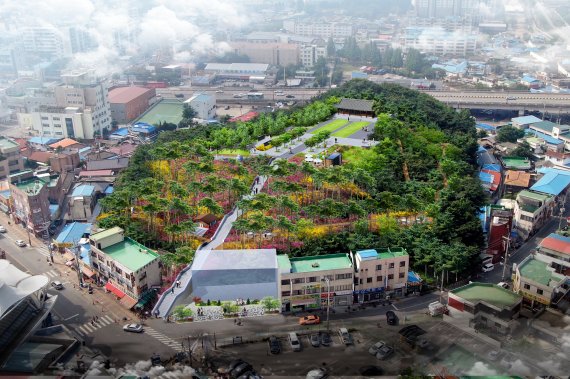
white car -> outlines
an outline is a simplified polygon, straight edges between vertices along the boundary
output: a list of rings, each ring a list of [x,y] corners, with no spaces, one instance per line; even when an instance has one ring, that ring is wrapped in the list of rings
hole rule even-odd
[[[509,284],[506,282],[499,282],[498,285],[499,286],[505,289],[509,289]]]
[[[28,245],[22,240],[16,240],[15,242],[17,246],[21,247],[25,247]]]
[[[0,233],[6,233],[7,231],[5,227],[1,225],[0,226]]]
[[[224,93],[224,91],[222,90],[216,90],[215,93]]]
[[[125,331],[128,332],[139,333],[143,332],[143,326],[140,324],[128,324],[123,327],[124,332]]]
[[[493,271],[494,267],[494,264],[490,263],[487,263],[482,266],[482,271],[484,272],[488,272]]]

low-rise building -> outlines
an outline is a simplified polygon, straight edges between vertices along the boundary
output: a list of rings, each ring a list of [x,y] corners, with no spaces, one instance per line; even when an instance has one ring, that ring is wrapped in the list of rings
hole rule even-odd
[[[391,295],[400,296],[404,294],[405,289],[408,278],[409,262],[409,255],[403,248],[386,248],[384,249],[371,249],[358,251],[354,253],[355,278],[354,301],[359,303],[379,300]]]
[[[154,286],[159,286],[161,282],[159,255],[150,249],[125,236],[122,228],[115,227],[97,233],[91,234],[89,240],[91,247],[91,264],[100,282],[106,282],[105,289],[113,293],[121,300],[121,304],[130,310],[144,294]]]
[[[15,184],[9,183],[12,200],[12,209],[15,223],[22,223],[27,227],[30,232],[38,235],[47,232],[51,220],[48,184],[50,180],[36,177],[31,179],[25,180]]]
[[[323,58],[326,59],[327,55],[327,50],[326,46],[318,45],[303,45],[300,49],[300,58],[301,64],[305,67],[313,67],[316,63],[319,58]]]
[[[0,136],[0,179],[3,179],[9,176],[10,173],[23,170],[24,166],[23,159],[20,152],[20,145],[15,141],[6,137]]]
[[[95,205],[96,201],[95,186],[87,184],[81,184],[74,188],[69,201],[69,215],[70,219],[75,220],[87,220],[91,218],[93,209]]]
[[[514,212],[514,219],[515,229],[522,238],[526,240],[530,236],[540,229],[553,213],[556,204],[554,196],[542,193],[533,192],[528,190],[524,190],[518,193],[516,200]]]
[[[542,254],[535,254],[527,257],[521,263],[517,265],[514,271],[513,290],[521,295],[524,299],[525,304],[529,306],[532,310],[537,303],[549,306],[554,298],[564,294],[568,290],[563,288],[563,285],[567,284],[567,277],[557,271],[553,263],[555,259],[548,259],[548,257]]]
[[[512,125],[513,126],[519,129],[525,129],[529,128],[529,126],[542,121],[541,119],[535,116],[529,115],[531,116],[524,116],[513,118],[511,119]]]
[[[504,180],[505,187],[505,191],[511,193],[517,193],[522,190],[527,189],[530,185],[531,174],[523,171],[507,170],[505,174],[505,182]]]
[[[494,337],[510,334],[516,328],[518,324],[517,320],[521,309],[522,297],[515,293],[505,289],[497,285],[489,283],[477,283],[475,282],[449,291],[448,296],[448,302],[449,316],[445,316],[444,320],[461,327],[475,330]]]
[[[286,255],[277,256],[280,276],[280,292],[283,311],[304,310],[326,308],[328,302],[333,306],[352,305],[353,284],[354,271],[353,264],[348,254],[336,254],[295,258],[290,258]]]
[[[31,113],[32,123],[32,132],[41,137],[62,138],[66,138],[93,139],[98,131],[94,128],[95,116],[91,108],[83,108],[69,106],[67,107],[41,107],[38,112]]]
[[[216,115],[216,101],[215,97],[210,95],[204,94],[195,94],[183,103],[189,105],[196,113],[196,118],[203,120],[210,120],[215,119]]]
[[[152,99],[156,96],[156,90],[153,88],[149,88],[130,86],[132,87],[121,87],[110,90],[108,94],[111,114],[112,119],[120,124],[125,124],[135,119],[147,110],[151,104]]]

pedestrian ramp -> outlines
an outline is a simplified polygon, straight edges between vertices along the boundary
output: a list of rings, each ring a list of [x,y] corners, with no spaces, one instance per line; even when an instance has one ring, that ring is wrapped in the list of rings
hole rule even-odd
[[[182,348],[182,343],[176,341],[157,331],[150,327],[145,327],[144,329],[144,333],[145,333],[152,337],[156,339],[160,342],[178,352],[180,352],[184,351],[183,346]]]
[[[98,318],[97,321],[91,322],[86,323],[76,328],[76,330],[80,335],[85,336],[90,334],[101,328],[115,323],[114,319],[108,315],[103,316]]]

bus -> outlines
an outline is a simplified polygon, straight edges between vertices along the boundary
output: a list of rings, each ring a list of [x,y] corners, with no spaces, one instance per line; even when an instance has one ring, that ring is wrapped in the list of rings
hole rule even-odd
[[[251,92],[247,94],[247,98],[250,99],[262,99],[264,98],[264,94],[260,92]]]

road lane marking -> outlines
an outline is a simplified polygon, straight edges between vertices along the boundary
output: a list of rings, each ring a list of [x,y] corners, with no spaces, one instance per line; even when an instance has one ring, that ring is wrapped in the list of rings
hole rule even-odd
[[[69,317],[63,320],[63,321],[67,321],[73,318],[78,316],[80,314],[76,314],[74,315]]]

